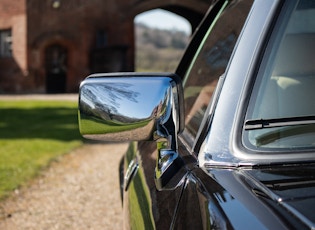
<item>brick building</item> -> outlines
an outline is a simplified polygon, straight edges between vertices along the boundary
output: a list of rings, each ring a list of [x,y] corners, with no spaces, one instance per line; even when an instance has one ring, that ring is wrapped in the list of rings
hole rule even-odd
[[[0,93],[56,93],[77,92],[79,84],[88,74],[98,72],[133,71],[134,67],[134,17],[139,13],[156,8],[162,8],[176,13],[187,18],[194,28],[207,9],[210,1],[200,0],[200,5],[193,0],[172,1],[160,0],[50,0],[0,0]]]

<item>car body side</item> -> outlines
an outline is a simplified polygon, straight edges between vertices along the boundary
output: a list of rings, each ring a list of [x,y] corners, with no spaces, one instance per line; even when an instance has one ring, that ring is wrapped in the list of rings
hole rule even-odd
[[[135,185],[125,194],[124,202],[128,202],[125,209],[126,213],[126,222],[137,229],[139,224],[146,229],[152,228],[163,229],[235,229],[249,229],[252,225],[257,229],[279,229],[296,228],[303,229],[313,225],[307,221],[301,221],[296,213],[280,200],[287,200],[293,197],[277,196],[264,185],[262,181],[273,180],[275,175],[287,175],[298,169],[301,173],[300,180],[306,180],[308,173],[314,174],[314,167],[308,167],[303,175],[301,168],[276,169],[266,168],[262,170],[250,169],[246,166],[252,164],[249,159],[247,163],[246,156],[242,162],[235,159],[227,159],[229,163],[225,164],[225,169],[215,165],[215,160],[222,163],[222,159],[213,159],[215,166],[208,170],[201,170],[200,165],[203,161],[200,157],[206,157],[210,150],[212,156],[220,155],[224,159],[224,151],[234,151],[234,155],[239,155],[243,152],[235,145],[235,140],[240,134],[236,127],[238,126],[237,121],[244,116],[244,101],[248,100],[248,90],[252,74],[256,71],[255,66],[260,60],[260,54],[266,46],[266,40],[284,2],[282,1],[255,1],[242,32],[241,38],[235,47],[225,74],[225,82],[220,92],[219,102],[211,121],[204,126],[212,127],[207,135],[197,137],[201,140],[210,140],[206,143],[207,148],[198,146],[195,140],[187,140],[189,135],[179,136],[180,142],[179,152],[186,161],[187,174],[182,178],[182,182],[175,190],[167,191],[157,191],[154,182],[154,169],[157,155],[155,142],[136,142],[131,145],[132,150],[126,154],[125,169],[130,163],[130,159],[137,161],[139,171],[134,180]],[[138,200],[135,205],[131,204],[135,199],[130,193],[136,194]],[[263,178],[256,179],[255,174],[264,174]],[[236,168],[228,168],[235,163],[241,166]],[[310,184],[305,187],[314,191],[314,186]],[[144,215],[142,223],[137,213]],[[199,160],[193,155],[200,151]],[[177,72],[182,74],[186,71],[179,68]],[[139,201],[140,197],[144,198],[143,202]],[[231,114],[230,111],[238,111]],[[150,219],[150,223],[145,222]],[[195,145],[191,146],[194,141]]]
[[[189,229],[194,228],[198,229],[207,227],[210,227],[210,223],[206,223],[211,220],[210,216],[205,216],[201,211],[196,189],[197,187],[201,186],[193,173],[187,173],[183,183],[174,190],[157,192],[154,181],[154,171],[157,153],[156,148],[156,144],[151,142],[136,142],[131,144],[125,158],[125,171],[132,164],[137,163],[138,171],[133,178],[131,185],[128,186],[128,191],[124,193],[125,219],[125,224],[130,226],[125,226],[137,229],[142,227],[147,230],[153,228],[162,229],[172,228],[171,226],[178,228],[185,228]],[[187,140],[180,138],[182,143],[179,152],[182,158],[189,158],[189,168],[187,172],[195,168],[199,171],[197,166],[198,162],[196,158],[192,157],[191,153],[188,149],[188,146],[184,144]],[[204,23],[209,25],[215,16],[209,14]],[[191,53],[196,52],[196,44],[193,47],[189,48],[186,53],[189,53],[191,59]],[[222,211],[213,215],[219,217],[223,216]],[[179,68],[178,72],[184,73],[186,71]],[[215,9],[213,14],[217,14],[219,10]],[[188,140],[191,144],[195,140]],[[253,44],[253,47],[256,48],[257,44]],[[243,60],[247,64],[249,60]],[[198,34],[194,36],[205,36]],[[203,34],[207,32],[206,28]],[[184,68],[188,69],[186,64]],[[213,212],[208,214],[212,216]],[[265,11],[269,12],[270,8]],[[224,221],[219,222],[224,224]],[[204,172],[198,172],[202,174]],[[220,187],[219,183],[217,186]],[[257,28],[259,28],[256,23]]]
[[[176,153],[180,162],[175,171],[171,171],[172,186],[160,186],[157,182],[160,151],[159,142],[152,141],[132,141],[120,164],[121,191],[124,214],[124,229],[304,229],[315,229],[314,209],[315,205],[315,171],[314,148],[297,154],[293,150],[281,151],[277,149],[265,151],[257,147],[253,150],[244,144],[244,123],[256,81],[256,76],[273,37],[272,33],[277,29],[279,18],[284,18],[290,6],[297,2],[292,0],[220,0],[214,1],[204,19],[196,31],[175,73],[182,81],[184,92],[179,95],[185,102],[185,126],[182,132],[176,136]],[[221,28],[215,23],[224,21]],[[207,64],[212,63],[207,67],[203,66],[202,61]]]

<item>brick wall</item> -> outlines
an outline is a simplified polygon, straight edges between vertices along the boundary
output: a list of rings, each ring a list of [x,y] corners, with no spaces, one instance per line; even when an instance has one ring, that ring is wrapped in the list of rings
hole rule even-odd
[[[55,78],[65,75],[65,86],[58,89],[64,92],[77,92],[80,82],[88,75],[95,72],[128,71],[134,71],[134,28],[133,21],[135,16],[142,11],[169,4],[167,0],[146,0],[140,1],[118,0],[0,0],[0,29],[12,29],[12,36],[13,58],[0,58],[0,93],[46,93],[47,89],[48,76],[52,77],[50,81],[54,79],[54,73],[58,73]],[[173,0],[172,4],[179,4],[196,8],[195,0]],[[63,50],[63,54],[49,53],[50,47],[60,47],[56,49]],[[51,67],[55,62],[59,62],[57,72]],[[201,12],[205,12],[207,7],[201,4]]]
[[[1,18],[0,19],[0,30],[11,30],[12,36],[12,58],[8,57],[0,58],[0,92],[13,91],[18,91],[23,88],[23,84],[27,84],[24,77],[27,75],[26,40],[26,7],[25,0],[17,0],[13,1],[9,0],[1,0],[0,11]]]

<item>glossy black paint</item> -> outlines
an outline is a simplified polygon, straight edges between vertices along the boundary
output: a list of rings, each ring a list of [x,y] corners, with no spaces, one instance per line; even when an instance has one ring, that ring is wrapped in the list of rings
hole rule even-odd
[[[183,189],[183,184],[172,190],[165,190],[161,192],[157,190],[154,180],[155,168],[157,154],[156,143],[145,141],[141,142],[133,142],[130,146],[125,158],[125,171],[132,160],[139,162],[139,169],[130,184],[128,191],[124,193],[124,198],[125,224],[125,228],[142,229],[168,229],[172,224],[177,209],[177,205]]]
[[[309,229],[313,227],[314,217],[313,212],[315,191],[314,182],[314,166],[308,166],[301,170],[300,166],[296,167],[273,167],[262,169],[241,169],[233,170],[211,169],[206,172],[207,175],[201,175],[205,172],[193,172],[193,176],[203,179],[198,180],[204,182],[198,186],[204,186],[203,194],[214,194],[216,202],[224,212],[227,218],[223,222],[229,221],[235,229],[248,229],[248,226],[255,226],[255,229]],[[209,214],[208,218],[211,218],[211,208]],[[209,176],[214,180],[209,182]],[[208,199],[210,206],[212,201]]]

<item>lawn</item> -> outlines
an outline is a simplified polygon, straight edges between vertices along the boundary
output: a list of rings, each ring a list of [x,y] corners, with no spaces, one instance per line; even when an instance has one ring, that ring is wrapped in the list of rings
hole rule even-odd
[[[131,121],[128,125],[128,122],[122,123],[102,120],[100,119],[83,116],[81,115],[80,119],[81,121],[81,127],[84,126],[84,134],[99,134],[116,133],[130,130],[147,126],[150,122],[150,119],[138,122],[133,122]]]
[[[7,196],[14,190],[25,184],[42,170],[49,165],[49,163],[61,156],[82,145],[83,141],[79,133],[77,118],[77,103],[69,101],[40,101],[32,100],[10,101],[0,101],[0,181],[0,200]]]

